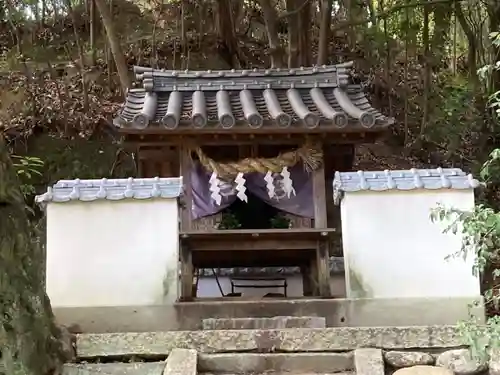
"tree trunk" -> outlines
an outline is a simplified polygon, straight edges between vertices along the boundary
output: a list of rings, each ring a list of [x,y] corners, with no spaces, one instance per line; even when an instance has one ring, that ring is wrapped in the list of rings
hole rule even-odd
[[[32,232],[16,172],[10,157],[3,135],[0,132],[0,294],[1,298],[0,309],[1,320],[0,331],[2,358],[6,374],[18,375],[42,375],[57,374],[66,359],[61,341],[63,333],[55,324],[49,300],[43,287],[43,255],[38,242],[33,239]]]
[[[453,13],[452,4],[450,1],[450,3],[436,4],[434,6],[433,19],[435,20],[434,31],[431,43],[433,54],[432,64],[434,69],[439,69],[439,65],[445,60],[446,52],[446,44],[449,40],[449,34],[451,22],[451,17]]]
[[[309,3],[303,7],[299,13],[299,61],[301,66],[310,66],[311,62],[312,46],[310,38],[311,28],[311,6]]]
[[[124,55],[117,35],[115,31],[111,13],[105,0],[94,0],[101,16],[106,33],[117,70],[121,85],[124,93],[131,87],[131,81],[128,73],[128,69]]]
[[[278,18],[276,10],[272,4],[270,0],[259,0],[262,10],[266,28],[268,38],[271,63],[271,68],[281,68],[283,65],[283,52],[279,37],[277,28],[277,24]]]
[[[239,52],[238,41],[236,35],[232,9],[230,0],[217,0],[217,10],[216,14],[217,20],[218,46],[218,51],[221,56],[228,64],[230,68],[241,68],[240,51]]]
[[[96,64],[97,59],[96,54],[96,41],[98,32],[97,27],[97,18],[96,5],[94,0],[89,0],[90,4],[89,9],[89,14],[90,30],[89,41],[91,52],[90,60],[90,64],[93,68]]]
[[[328,57],[329,45],[331,30],[331,17],[333,5],[333,0],[325,0],[322,2],[321,13],[321,19],[318,50],[317,65],[323,65],[328,63]]]
[[[288,18],[288,67],[290,68],[299,67],[299,14],[291,14]],[[287,0],[286,4],[287,8],[287,12],[293,12],[297,7],[297,1],[293,0]]]
[[[479,85],[479,79],[477,73],[477,60],[476,62],[477,54],[477,41],[476,36],[466,18],[463,11],[462,6],[460,2],[455,2],[455,14],[461,26],[463,31],[466,36],[468,44],[468,55],[467,59],[469,74],[471,81],[474,85]]]

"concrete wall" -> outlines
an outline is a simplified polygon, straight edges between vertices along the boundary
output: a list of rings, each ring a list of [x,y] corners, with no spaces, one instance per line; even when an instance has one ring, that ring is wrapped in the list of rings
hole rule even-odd
[[[464,258],[444,259],[460,250],[461,246],[461,235],[442,234],[444,225],[430,222],[430,212],[439,202],[446,206],[467,210],[473,209],[474,203],[473,190],[451,190],[441,189],[436,191],[428,190],[412,190],[408,191],[392,190],[380,192],[372,191],[350,192],[346,193],[341,203],[341,212],[343,243],[346,277],[347,298],[400,298],[467,297],[480,296],[480,284],[478,278],[472,275],[474,255],[470,254],[464,262]]]
[[[46,282],[47,292],[54,307],[137,306],[172,304],[177,300],[178,292],[178,212],[176,199],[152,199],[150,200],[124,200],[118,201],[98,200],[94,202],[77,201],[62,203],[49,203],[47,207],[47,249]]]

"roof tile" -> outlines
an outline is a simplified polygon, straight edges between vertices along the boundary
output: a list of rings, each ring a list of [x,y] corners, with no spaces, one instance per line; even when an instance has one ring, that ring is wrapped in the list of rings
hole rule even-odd
[[[336,65],[295,69],[269,69],[213,71],[172,71],[138,67],[134,68],[138,82],[142,87],[129,90],[126,102],[113,124],[125,131],[140,130],[154,128],[172,130],[182,130],[190,127],[200,129],[205,128],[214,132],[219,127],[227,131],[236,126],[242,126],[249,130],[270,125],[285,128],[291,125],[298,125],[309,129],[318,128],[322,131],[383,130],[395,121],[391,118],[387,118],[370,105],[361,85],[349,85],[351,63]]]
[[[399,190],[427,189],[431,190],[442,189],[473,189],[480,186],[480,182],[473,178],[472,174],[467,174],[460,169],[452,168],[449,169],[437,168],[435,169],[424,169],[372,171],[344,172],[336,172],[333,182],[335,196],[338,198],[340,192],[376,191]]]
[[[182,189],[182,178],[157,178],[138,178],[118,179],[82,180],[78,179],[72,180],[61,180],[51,187],[48,188],[46,193],[36,197],[36,202],[41,203],[54,202],[58,203],[74,201],[118,200],[129,199],[177,198],[181,195]]]

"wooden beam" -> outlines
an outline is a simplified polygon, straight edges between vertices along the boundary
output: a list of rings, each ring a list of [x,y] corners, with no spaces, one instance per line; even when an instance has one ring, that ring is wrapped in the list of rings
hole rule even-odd
[[[319,240],[317,247],[317,257],[316,255],[317,263],[317,268],[318,292],[321,297],[331,297],[330,280],[329,257],[329,241],[325,240]]]
[[[301,266],[300,269],[302,278],[303,292],[303,296],[312,296],[313,294],[313,285],[311,275],[311,269],[310,265],[305,265],[307,266]]]
[[[294,240],[292,241],[288,239],[279,240],[255,239],[240,239],[235,242],[227,240],[213,241],[210,242],[202,240],[182,241],[190,244],[190,247],[195,251],[216,251],[229,253],[227,256],[237,256],[237,252],[248,251],[259,252],[263,251],[267,252],[272,251],[281,251],[285,252],[291,250],[315,250],[317,241],[309,240]]]
[[[156,147],[177,146],[185,142],[197,144],[201,146],[206,145],[212,145],[219,146],[223,145],[260,144],[297,144],[303,142],[307,134],[292,134],[288,133],[280,134],[234,134],[193,134],[189,135],[169,134],[127,134],[124,142],[128,145],[139,147]],[[341,134],[330,134],[323,140],[326,144],[341,145],[349,145],[359,143],[371,143],[382,138],[383,133],[368,133],[364,134],[356,133],[343,133]]]
[[[191,152],[187,145],[180,146],[180,165],[181,167],[180,174],[183,180],[183,194],[182,198],[183,204],[181,215],[181,227],[183,231],[190,231],[192,227],[192,195],[191,174],[191,170],[193,163],[191,156]]]
[[[192,300],[193,296],[193,285],[194,271],[192,257],[192,253],[189,247],[185,244],[180,247],[181,274],[181,290],[180,301],[188,301]]]
[[[327,228],[328,224],[327,222],[326,193],[326,186],[324,164],[324,159],[321,167],[313,172],[313,190],[314,212],[314,225],[316,229],[320,229]],[[316,253],[317,265],[317,270],[318,291],[321,297],[331,297],[330,285],[329,262],[329,241],[323,240],[319,240],[317,243]]]
[[[314,227],[318,229],[327,229],[327,221],[326,198],[326,190],[325,173],[324,164],[322,160],[322,166],[318,169],[312,172],[313,195],[314,213]]]

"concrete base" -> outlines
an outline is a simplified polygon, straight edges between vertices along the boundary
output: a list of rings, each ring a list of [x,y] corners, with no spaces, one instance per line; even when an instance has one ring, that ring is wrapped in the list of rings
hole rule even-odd
[[[108,332],[140,332],[190,330],[202,329],[202,321],[206,318],[235,318],[289,316],[315,316],[326,317],[326,327],[378,327],[401,326],[452,325],[469,317],[469,305],[475,300],[471,298],[435,298],[427,299],[421,298],[409,299],[316,299],[237,301],[224,301],[180,303],[173,305],[76,308],[53,308],[58,323],[69,326],[76,323],[83,332],[103,333]],[[481,302],[479,307],[472,308],[472,313],[484,320],[484,308]]]

